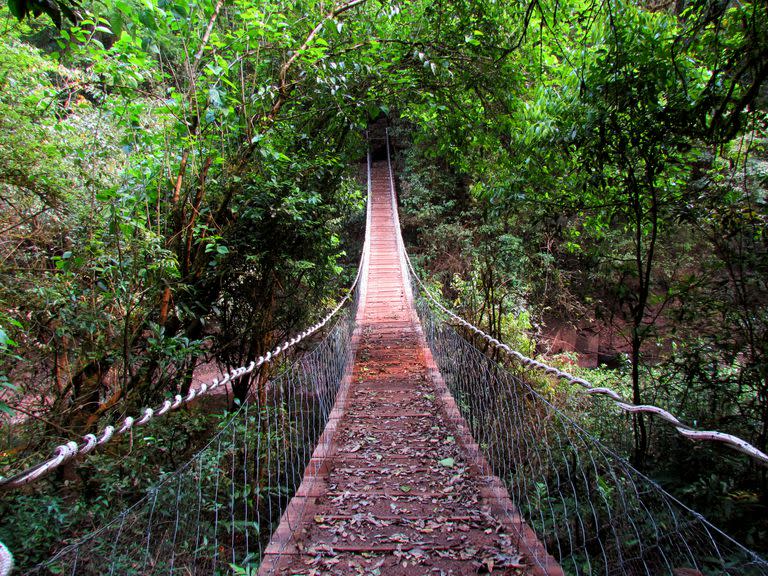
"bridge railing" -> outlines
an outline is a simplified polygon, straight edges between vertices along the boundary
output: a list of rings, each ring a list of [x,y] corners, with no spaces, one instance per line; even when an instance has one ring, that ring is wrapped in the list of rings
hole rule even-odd
[[[233,566],[256,566],[290,499],[298,487],[333,406],[340,383],[351,358],[351,339],[354,326],[354,306],[342,311],[328,334],[316,348],[285,369],[280,376],[270,381],[261,396],[255,395],[230,415],[204,449],[179,469],[162,477],[135,506],[119,513],[111,523],[67,545],[48,561],[30,570],[30,574],[122,575],[231,573]]]
[[[670,574],[674,576],[731,575],[768,575],[768,562],[728,536],[640,472],[556,406],[520,375],[532,369],[545,378],[565,380],[583,387],[588,395],[608,399],[627,412],[643,411],[655,414],[685,436],[723,442],[761,462],[768,462],[768,456],[737,437],[716,432],[696,432],[667,412],[653,406],[630,406],[612,389],[595,387],[585,381],[531,359],[493,339],[440,304],[417,277],[398,232],[398,246],[404,270],[409,271],[409,286],[427,343],[444,380],[482,453],[480,467],[487,464],[506,486],[518,512],[532,528],[567,575],[650,575]],[[511,372],[508,363],[499,361],[482,352],[457,332],[452,323],[479,336],[520,363],[522,370]],[[387,141],[391,194],[395,199],[395,185]]]
[[[166,402],[160,410],[146,410],[142,418],[127,418],[121,425],[109,426],[100,434],[58,448],[53,457],[10,478],[0,479],[0,488],[10,489],[32,483],[67,460],[84,456],[104,443],[194,399],[277,358],[306,337],[325,331],[325,336],[313,350],[284,365],[275,376],[225,420],[209,443],[178,470],[165,474],[131,507],[118,513],[111,522],[97,530],[77,535],[69,532],[59,551],[46,561],[33,567],[28,560],[41,554],[16,549],[16,568],[35,575],[71,574],[76,575],[224,574],[240,566],[247,574],[259,565],[271,536],[312,463],[312,456],[331,415],[342,380],[350,369],[353,355],[353,336],[358,306],[365,296],[367,263],[369,256],[370,200],[367,209],[366,239],[356,277],[348,293],[324,319],[244,368],[236,369],[219,380],[192,389],[187,397]],[[13,558],[0,543],[0,576],[10,573]]]
[[[757,555],[739,544],[676,499],[613,452],[526,382],[473,346],[452,327],[444,314],[430,306],[430,302],[414,282],[413,289],[417,296],[417,309],[424,333],[443,377],[486,460],[506,486],[514,504],[567,574],[656,575],[694,576],[700,574],[768,575],[768,564]]]

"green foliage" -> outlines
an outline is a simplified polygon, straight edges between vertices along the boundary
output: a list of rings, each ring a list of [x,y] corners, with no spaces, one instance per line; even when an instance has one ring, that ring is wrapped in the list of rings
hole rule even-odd
[[[768,16],[764,3],[722,4],[706,1],[687,3],[683,14],[629,2],[599,6],[581,2],[535,4],[528,13],[527,28],[503,7],[479,9],[479,21],[493,13],[505,41],[467,32],[465,45],[455,39],[443,68],[434,42],[415,54],[427,72],[418,79],[425,88],[400,106],[407,121],[397,143],[408,148],[403,166],[402,198],[407,236],[443,289],[447,301],[464,316],[505,340],[516,337],[490,322],[490,304],[513,299],[499,317],[514,319],[518,309],[530,314],[532,327],[540,329],[550,319],[609,335],[599,343],[601,352],[629,359],[628,371],[579,371],[583,377],[614,387],[636,402],[655,403],[700,426],[733,432],[764,448],[768,435],[768,402],[764,363],[765,277],[765,99],[758,96],[767,78]],[[635,420],[635,461],[664,476],[671,486],[680,487],[689,471],[708,472],[710,451],[692,451],[657,424]],[[632,422],[601,405],[592,411],[575,401],[572,407],[608,442],[625,450],[621,437]],[[740,478],[733,490],[765,492],[765,482],[753,467],[737,465],[719,451],[716,458],[725,461],[718,475]],[[445,34],[473,25],[460,9]],[[524,34],[515,50],[489,56],[522,30]],[[740,516],[711,508],[716,517]]]
[[[0,360],[4,363],[10,361],[22,361],[22,358],[12,351],[19,345],[9,334],[9,330],[23,330],[23,326],[19,321],[0,312]],[[18,391],[18,387],[9,380],[8,376],[4,371],[0,371],[0,398],[4,398],[5,394]],[[0,413],[4,413],[12,416],[14,412],[9,406],[7,402],[0,400]]]
[[[283,115],[274,113],[278,62],[310,32],[296,22],[324,18],[325,6],[227,4],[217,16],[215,3],[141,3],[122,0],[84,6],[79,19],[55,33],[54,42],[42,42],[49,55],[25,42],[43,23],[10,24],[0,46],[0,201],[3,205],[0,265],[3,343],[0,365],[3,409],[23,408],[45,419],[17,420],[3,437],[1,468],[7,474],[48,455],[49,445],[90,432],[141,405],[151,405],[188,387],[202,349],[216,353],[223,364],[242,365],[323,315],[354,274],[345,225],[362,211],[362,195],[350,163],[358,158],[363,142],[354,129],[364,126],[368,108],[346,95],[350,74],[367,75],[369,65],[349,62],[335,50],[351,37],[341,17],[309,45],[288,75],[291,82],[308,75],[305,88],[285,98]],[[134,502],[148,482],[171,470],[210,426],[193,426],[199,419],[179,415],[135,442],[136,456],[125,458],[120,445],[83,463],[61,497],[50,498],[49,488],[62,482],[57,478],[3,501],[1,539],[14,550],[25,567],[50,555],[61,543],[62,533],[74,539]],[[289,487],[275,485],[257,497],[266,504],[285,503]],[[286,441],[277,433],[264,446]],[[17,391],[8,389],[13,381],[24,381]]]
[[[766,240],[766,103],[760,98],[768,72],[768,8],[762,3],[688,2],[682,14],[632,3],[452,1],[450,9],[422,1],[397,4],[366,2],[340,12],[324,2],[250,2],[109,0],[79,4],[10,0],[0,54],[0,388],[28,381],[0,404],[7,411],[16,395],[51,398],[50,421],[76,435],[91,430],[117,410],[187,390],[201,350],[208,350],[229,367],[241,365],[319,317],[351,279],[362,196],[353,165],[366,151],[361,132],[376,117],[399,117],[396,144],[403,149],[401,193],[405,233],[448,304],[492,334],[532,356],[549,317],[608,326],[632,361],[628,373],[590,372],[590,379],[617,379],[626,394],[678,409],[690,419],[740,433],[764,447],[768,441]],[[663,458],[653,426],[636,446],[637,463]],[[586,417],[607,435],[612,430],[600,410]],[[269,375],[255,374],[236,391],[240,398]],[[745,488],[766,491],[753,471],[746,471]],[[27,18],[43,11],[61,30]]]

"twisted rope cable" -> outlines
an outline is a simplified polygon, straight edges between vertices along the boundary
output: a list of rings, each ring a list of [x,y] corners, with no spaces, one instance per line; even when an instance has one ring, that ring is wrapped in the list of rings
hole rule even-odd
[[[544,373],[583,387],[588,395],[603,395],[613,400],[621,410],[632,413],[645,413],[652,414],[675,427],[678,433],[691,440],[698,441],[711,441],[724,443],[729,447],[750,456],[764,466],[768,467],[768,455],[739,437],[718,431],[699,431],[688,425],[681,422],[673,415],[664,409],[650,405],[635,405],[624,400],[618,392],[606,387],[595,387],[586,380],[526,356],[486,333],[442,305],[430,292],[418,276],[403,243],[398,221],[398,248],[404,257],[411,275],[421,289],[434,304],[447,315],[488,342],[496,348],[502,350],[520,363]],[[391,164],[389,142],[389,133],[387,130],[387,158],[389,169],[391,191],[394,198],[394,178]]]
[[[487,462],[503,481],[514,504],[515,522],[522,515],[566,573],[615,575],[658,574],[692,575],[715,574],[768,575],[768,563],[717,528],[636,469],[619,454],[609,448],[507,366],[496,361],[463,336],[451,320],[424,297],[417,303],[420,322],[435,360],[467,426]],[[545,573],[546,565],[532,558]]]
[[[355,279],[345,295],[331,312],[322,320],[253,361],[247,366],[238,367],[209,383],[203,383],[197,389],[191,388],[186,396],[176,395],[173,400],[167,400],[157,409],[145,408],[139,418],[128,416],[118,425],[108,425],[101,432],[84,436],[81,443],[70,441],[55,448],[50,458],[8,478],[0,478],[0,492],[29,484],[39,479],[70,460],[88,454],[98,446],[104,445],[116,436],[122,435],[132,430],[134,426],[144,426],[157,417],[173,411],[197,398],[209,393],[219,387],[249,374],[261,366],[271,362],[281,354],[324,327],[343,307],[350,299],[361,277],[362,266],[358,266],[358,270]],[[2,567],[2,550],[0,550],[0,568]],[[1,569],[0,576],[5,575]]]
[[[0,540],[0,576],[8,576],[11,572],[13,568],[14,564],[13,557],[7,547]]]
[[[753,458],[763,465],[768,467],[768,455],[764,453],[746,441],[736,436],[718,431],[699,431],[684,423],[664,409],[651,405],[635,405],[623,399],[621,395],[613,389],[605,387],[594,387],[587,381],[572,374],[526,356],[486,333],[479,328],[468,322],[444,306],[432,295],[418,276],[406,251],[407,262],[411,274],[430,301],[451,318],[497,348],[501,350],[522,364],[544,373],[583,387],[585,392],[590,395],[604,395],[611,399],[621,410],[631,413],[645,413],[654,415],[675,427],[678,433],[691,440],[698,441],[712,441],[724,443],[729,447]]]

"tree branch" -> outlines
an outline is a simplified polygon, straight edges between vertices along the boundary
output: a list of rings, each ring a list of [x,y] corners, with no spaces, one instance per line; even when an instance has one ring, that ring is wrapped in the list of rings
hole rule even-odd
[[[278,95],[267,118],[269,122],[274,121],[282,107],[288,99],[293,89],[293,84],[288,82],[287,77],[289,71],[301,54],[307,50],[310,44],[323,28],[328,20],[334,19],[359,5],[363,4],[368,0],[352,0],[348,2],[333,8],[315,27],[306,38],[300,48],[294,52],[291,56],[281,67],[279,74]]]

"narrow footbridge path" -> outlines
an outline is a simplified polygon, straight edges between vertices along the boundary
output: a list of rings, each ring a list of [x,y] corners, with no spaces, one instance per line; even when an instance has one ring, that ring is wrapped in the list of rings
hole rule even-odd
[[[530,529],[519,519],[500,480],[490,474],[439,374],[426,344],[412,300],[408,274],[399,249],[399,229],[387,162],[372,164],[370,258],[363,282],[366,287],[357,312],[354,364],[342,386],[327,428],[297,492],[267,550],[260,574],[472,574],[483,572],[518,574],[561,574],[559,567],[548,557]]]

